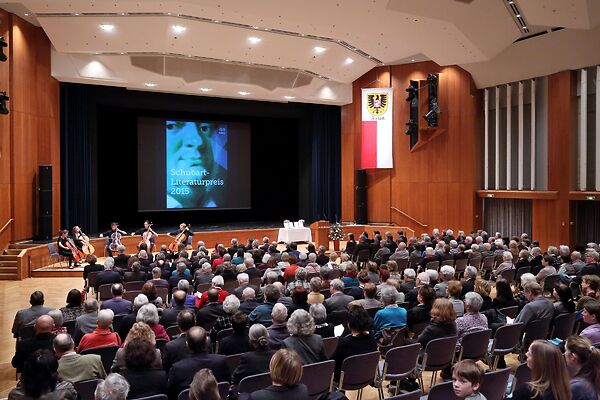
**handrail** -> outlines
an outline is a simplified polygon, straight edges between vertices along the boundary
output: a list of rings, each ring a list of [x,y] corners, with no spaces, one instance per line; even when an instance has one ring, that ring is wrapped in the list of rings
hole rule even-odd
[[[395,211],[399,213],[410,220],[416,223],[422,227],[424,228],[428,227],[428,225],[421,222],[412,217],[404,212],[393,206],[390,207],[390,208]]]
[[[0,227],[0,233],[1,233],[15,220],[12,218],[10,218],[4,225],[1,229]]]

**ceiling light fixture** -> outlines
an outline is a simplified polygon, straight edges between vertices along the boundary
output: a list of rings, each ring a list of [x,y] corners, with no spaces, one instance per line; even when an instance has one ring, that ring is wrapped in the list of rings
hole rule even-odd
[[[348,57],[347,59],[346,57],[345,63],[347,64],[351,64],[355,61],[353,59]]]
[[[203,92],[209,92],[213,90],[214,89],[209,88],[205,88],[203,87],[199,89]]]
[[[101,24],[99,28],[106,32],[112,32],[115,28],[116,27],[112,24]]]
[[[521,15],[520,14],[516,14],[516,18],[521,18]]]
[[[257,44],[261,42],[262,40],[261,38],[257,37],[249,37],[248,40],[251,44]]]
[[[285,96],[283,97],[287,100],[292,100],[296,98],[295,96]]]
[[[257,26],[253,26],[253,29],[259,29],[259,27]]]
[[[145,86],[150,87],[156,87],[157,85],[157,84],[152,82],[151,82],[144,83]]]
[[[173,25],[172,28],[173,32],[177,34],[180,34],[186,31],[187,28],[185,26],[179,25]]]
[[[243,91],[239,91],[238,93],[243,96],[249,95],[251,93],[249,92]]]
[[[27,13],[25,13],[24,16],[29,16],[29,14]]]
[[[415,59],[411,59],[411,62],[415,62]]]
[[[213,20],[214,23],[220,23],[220,21],[218,20]]]
[[[314,48],[314,52],[318,54],[320,54],[326,51],[326,48],[318,46],[315,46]]]

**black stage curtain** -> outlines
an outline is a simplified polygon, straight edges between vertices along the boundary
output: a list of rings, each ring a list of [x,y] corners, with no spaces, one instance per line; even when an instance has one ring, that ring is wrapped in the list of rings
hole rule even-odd
[[[288,202],[295,209],[283,211],[278,215],[268,215],[271,221],[287,218],[304,218],[309,223],[317,219],[335,220],[341,217],[341,176],[340,172],[341,156],[341,107],[313,104],[264,102],[136,91],[107,86],[61,83],[61,225],[67,229],[78,223],[87,233],[107,229],[105,217],[100,221],[99,191],[106,190],[98,185],[99,169],[114,153],[98,156],[98,149],[106,147],[106,132],[98,127],[106,125],[106,118],[111,119],[110,109],[122,111],[134,116],[141,116],[153,113],[164,115],[176,114],[224,120],[247,120],[259,127],[278,119],[292,121],[281,126],[297,127],[297,131],[292,133],[297,137],[296,145],[281,149],[276,143],[263,143],[270,152],[270,161],[274,167],[279,163],[285,167],[288,152],[296,152],[294,168],[288,170],[290,174],[273,182],[265,181],[264,171],[253,171],[253,199],[273,198],[280,203]],[[246,213],[236,212],[216,214],[224,223],[233,222],[265,220],[263,210],[253,215],[251,211]],[[279,185],[293,185],[297,193],[295,201],[277,197]],[[146,217],[137,213],[137,209],[126,209],[118,212],[137,221]],[[130,196],[130,189],[121,195]],[[127,218],[115,216],[121,222]]]

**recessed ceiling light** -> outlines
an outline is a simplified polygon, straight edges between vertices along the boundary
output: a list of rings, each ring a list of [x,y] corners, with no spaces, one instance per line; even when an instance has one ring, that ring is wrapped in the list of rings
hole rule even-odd
[[[354,62],[354,60],[353,59],[348,57],[349,58],[346,58],[345,62],[346,64],[350,64]]]
[[[172,14],[169,12],[166,14],[170,16]]]
[[[209,92],[213,90],[214,89],[209,88],[205,88],[203,87],[199,89],[203,92]]]
[[[259,29],[259,27],[257,26],[253,26],[253,29]]]
[[[179,25],[173,25],[172,28],[173,32],[177,34],[180,34],[184,32],[187,28],[185,26]]]
[[[291,100],[297,98],[294,96],[285,96],[283,97],[287,100]]]
[[[520,14],[516,14],[516,18],[520,18],[522,16]]]
[[[243,96],[249,95],[251,93],[249,92],[243,91],[239,91],[238,93]]]
[[[218,20],[213,20],[214,23],[220,23],[220,21]]]
[[[27,13],[25,13],[24,16],[29,16],[29,14]]]
[[[262,39],[258,37],[249,37],[248,40],[250,43],[255,44],[256,44],[262,41]]]
[[[145,83],[145,86],[150,87],[156,87],[157,85],[157,84],[152,82],[149,82]]]
[[[326,51],[326,48],[318,46],[316,46],[313,48],[315,53],[320,54]]]
[[[123,12],[119,14],[123,16],[126,15],[127,15],[127,13]]]
[[[411,59],[411,62],[415,62],[415,59]]]
[[[106,32],[110,32],[114,30],[115,28],[116,27],[112,24],[101,24],[99,28]]]
[[[526,27],[528,26],[523,26],[523,28],[522,26],[523,30],[529,29]]]
[[[120,52],[121,55],[125,55],[127,53],[123,52]]]
[[[76,16],[77,16],[81,15],[78,13],[73,14]]]

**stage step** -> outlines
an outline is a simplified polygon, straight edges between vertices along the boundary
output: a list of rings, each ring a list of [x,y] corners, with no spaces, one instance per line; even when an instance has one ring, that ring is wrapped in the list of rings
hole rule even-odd
[[[37,246],[36,244],[30,243],[12,243],[14,244],[9,244],[8,248],[11,249],[26,249],[28,248]]]
[[[18,256],[23,249],[12,249],[8,248],[10,249],[5,249],[3,252],[4,255],[13,255]]]
[[[0,280],[16,280],[18,279],[17,274],[16,272],[12,273],[0,273]]]
[[[17,272],[17,268],[16,264],[14,265],[9,266],[5,265],[0,265],[0,273],[12,273],[16,274]]]
[[[17,261],[18,257],[15,255],[0,255],[0,262],[5,261]]]
[[[18,263],[17,260],[3,260],[1,261],[0,262],[0,267],[12,267],[16,268]]]

